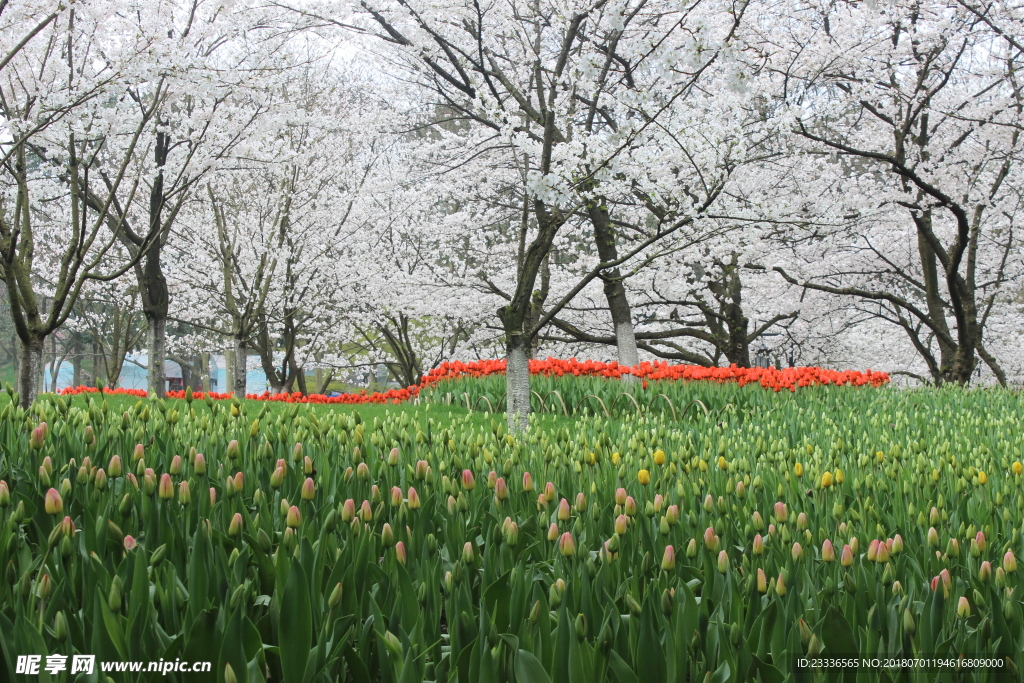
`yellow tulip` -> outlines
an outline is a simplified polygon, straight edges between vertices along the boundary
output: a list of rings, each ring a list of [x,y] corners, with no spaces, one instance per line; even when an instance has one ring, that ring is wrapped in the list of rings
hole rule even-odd
[[[794,467],[794,474],[798,477],[802,477],[804,472],[803,464],[797,462]]]
[[[979,484],[983,485],[987,483],[987,476],[985,472],[983,471],[979,471],[978,476],[978,480]]]
[[[822,476],[821,480],[821,484],[822,488],[828,488],[832,486],[833,482],[833,476],[830,471],[826,471]]]
[[[665,454],[663,450],[657,449],[653,454],[653,460],[655,464],[659,466],[664,465],[665,461]]]
[[[649,471],[645,469],[641,469],[638,473],[638,482],[642,485],[647,486],[650,482],[650,475]]]

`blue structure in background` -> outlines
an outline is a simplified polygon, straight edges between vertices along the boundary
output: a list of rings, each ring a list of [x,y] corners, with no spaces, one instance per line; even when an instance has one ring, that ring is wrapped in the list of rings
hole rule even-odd
[[[118,383],[120,388],[145,390],[147,386],[146,375],[147,356],[143,354],[128,356],[122,368]],[[44,390],[49,392],[62,390],[73,385],[73,364],[69,361],[64,361],[56,373],[56,387],[53,386],[48,365],[44,370]],[[227,386],[225,364],[223,355],[211,356],[210,364],[211,390],[217,392],[226,392],[230,390]],[[268,385],[265,374],[261,368],[247,371],[247,393],[261,393],[267,389]],[[168,359],[165,364],[165,389],[179,388],[182,372],[179,364]]]

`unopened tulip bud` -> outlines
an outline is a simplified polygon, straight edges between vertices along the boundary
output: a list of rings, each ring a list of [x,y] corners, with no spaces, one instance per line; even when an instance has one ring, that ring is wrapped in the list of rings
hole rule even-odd
[[[575,553],[576,548],[575,545],[575,540],[570,532],[565,532],[560,537],[558,543],[559,552],[566,558],[572,557]]]
[[[144,458],[144,448],[143,444],[136,444],[133,451],[133,462],[138,462]]]
[[[821,559],[826,562],[833,562],[835,559],[835,551],[832,543],[828,538],[822,543],[821,554]]]
[[[651,477],[649,471],[645,469],[641,469],[638,473],[638,481],[641,485],[645,486],[649,484],[651,480]]]
[[[729,566],[729,558],[727,553],[725,550],[721,550],[718,555],[717,562],[717,568],[720,573],[724,573],[728,570]]]
[[[357,465],[356,472],[357,478],[361,481],[368,481],[370,478],[370,472],[368,466],[365,462],[361,462]]]
[[[940,515],[937,508],[933,506],[929,513],[929,523],[932,527],[940,523]]]
[[[277,467],[271,475],[269,482],[272,488],[280,488],[283,484],[286,474],[286,470],[282,467]]]
[[[137,547],[137,543],[135,539],[130,535],[126,535],[123,540],[123,544],[125,551],[131,551]]]
[[[11,505],[11,498],[9,488],[7,482],[0,479],[0,509],[5,509]]]
[[[159,497],[166,500],[172,498],[174,494],[173,483],[169,474],[164,472],[160,477],[158,492]]]
[[[629,518],[624,514],[618,516],[615,521],[615,533],[620,536],[624,535],[627,531],[629,522]]]
[[[679,524],[679,512],[678,505],[669,505],[666,511],[665,517],[669,525],[673,527]]]
[[[503,501],[509,499],[509,490],[506,481],[503,476],[496,479],[494,488],[495,494],[495,498],[499,501]]]
[[[703,507],[706,512],[712,512],[714,508],[714,500],[711,494],[706,495],[703,503]]]
[[[100,468],[96,470],[93,481],[94,487],[99,491],[105,490],[107,482],[107,475],[103,468]]]
[[[557,540],[560,532],[557,523],[551,523],[548,532],[547,537],[549,541],[553,542]]]
[[[475,554],[474,547],[473,543],[467,541],[464,545],[462,556],[463,561],[468,565],[470,565],[474,562]]]
[[[628,496],[624,505],[624,512],[628,517],[632,517],[636,515],[637,511],[637,506],[636,502],[632,496]]]
[[[799,561],[802,557],[803,551],[799,542],[795,542],[791,549],[791,554],[793,561]]]
[[[328,603],[329,609],[335,609],[340,602],[342,595],[342,583],[340,582],[336,584],[329,597]]]
[[[853,550],[849,544],[845,544],[842,551],[841,556],[840,562],[841,566],[845,567],[849,567],[853,564],[854,560],[854,554]]]
[[[429,468],[427,461],[423,460],[418,460],[415,466],[414,471],[414,475],[417,481],[424,481],[427,477],[428,472]]]
[[[889,561],[890,557],[889,550],[887,544],[883,543],[879,543],[876,556],[875,561],[879,563],[885,563]]]
[[[211,507],[215,505],[217,498],[217,490],[213,487],[209,487],[209,501]]]
[[[709,550],[713,551],[718,550],[718,538],[714,531],[713,527],[709,526],[704,533],[703,539],[705,547]]]
[[[546,482],[544,492],[545,499],[550,503],[555,499],[556,495],[556,491],[553,483],[549,481],[550,482]]]
[[[397,560],[400,564],[405,565],[407,560],[407,556],[405,547],[403,541],[398,541],[395,545],[395,555]]]
[[[763,519],[758,511],[754,511],[752,517],[752,521],[754,530],[759,532],[764,530],[764,524]]]
[[[349,523],[355,518],[355,505],[353,499],[348,499],[343,503],[340,516],[343,522]]]
[[[575,506],[576,511],[581,514],[587,511],[587,505],[585,496],[583,492],[579,492],[576,497]]]
[[[900,534],[897,534],[893,537],[891,546],[889,549],[892,554],[898,554],[902,552],[904,548],[904,543],[902,538]]]
[[[663,556],[661,566],[664,571],[673,571],[675,568],[675,551],[673,545],[669,545],[665,547]]]
[[[570,507],[568,503],[565,498],[562,498],[559,503],[557,511],[557,519],[560,521],[568,521],[571,516],[571,512]]]
[[[626,501],[627,497],[627,493],[625,489],[621,487],[616,490],[615,495],[615,501],[616,505],[624,505]]]
[[[394,542],[394,536],[391,525],[388,523],[384,523],[381,533],[381,540],[384,547],[390,547]]]
[[[462,473],[462,485],[464,490],[468,491],[472,491],[475,487],[475,481],[473,473],[468,469],[464,469]]]
[[[532,476],[529,472],[524,472],[522,480],[522,487],[524,491],[528,492],[532,492],[534,489],[534,484]]]
[[[370,523],[373,519],[373,512],[370,504],[368,500],[364,500],[361,504],[359,514],[361,520],[365,523]]]
[[[785,503],[779,501],[774,504],[774,517],[777,523],[785,523],[788,519],[788,511]]]
[[[241,532],[243,523],[243,519],[241,513],[235,513],[230,522],[228,531],[228,535],[232,537],[238,536]]]
[[[301,515],[298,506],[291,506],[288,510],[286,517],[286,525],[291,528],[298,528],[301,521]]]
[[[107,471],[110,477],[115,478],[121,477],[123,473],[123,466],[122,461],[119,455],[113,455],[108,464]]]
[[[755,534],[752,544],[752,551],[755,556],[759,556],[763,554],[765,549],[764,544],[763,537],[759,534]]]
[[[418,510],[421,506],[421,501],[417,491],[414,487],[409,487],[407,495],[407,502],[409,509],[414,510]]]
[[[944,593],[947,598],[952,585],[951,576],[948,570],[944,568],[940,572],[939,576],[944,589]]]
[[[303,448],[302,444],[297,442],[293,448],[293,453],[292,458],[293,462],[301,462],[303,455]]]
[[[869,543],[866,557],[868,561],[875,561],[878,555],[879,546],[879,542],[876,538]]]
[[[966,597],[960,596],[957,606],[957,616],[961,618],[966,619],[970,617],[971,612],[969,603]]]
[[[202,453],[197,453],[194,459],[193,464],[193,468],[194,472],[198,475],[204,475],[207,470],[207,466],[206,462],[205,457]]]
[[[63,513],[63,501],[58,491],[54,488],[50,488],[45,495],[44,500],[44,508],[46,513],[52,515],[57,515]]]
[[[1002,568],[1007,574],[1017,571],[1017,562],[1015,556],[1011,550],[1008,550],[1004,555],[1002,564]]]
[[[697,548],[696,539],[691,539],[687,545],[686,552],[686,556],[691,559],[696,557],[697,552]]]
[[[402,505],[403,499],[403,494],[401,490],[398,486],[393,486],[390,492],[390,502],[393,507],[398,507]]]
[[[397,447],[393,447],[389,453],[387,460],[388,465],[394,467],[399,464],[399,450]]]
[[[987,561],[982,561],[979,567],[978,576],[980,582],[987,583],[992,577],[992,571],[991,562]]]
[[[35,427],[30,435],[29,444],[33,450],[40,450],[44,444],[44,434],[41,427]]]
[[[178,500],[181,505],[186,506],[191,503],[190,489],[188,481],[180,481],[178,489]]]
[[[808,519],[806,513],[800,512],[797,518],[797,529],[802,531],[808,529]]]
[[[509,521],[508,525],[503,530],[503,534],[506,544],[512,547],[516,546],[518,541],[519,529],[518,525],[515,522]]]
[[[784,577],[782,573],[780,573],[776,582],[775,587],[775,592],[781,597],[785,595],[786,589]]]

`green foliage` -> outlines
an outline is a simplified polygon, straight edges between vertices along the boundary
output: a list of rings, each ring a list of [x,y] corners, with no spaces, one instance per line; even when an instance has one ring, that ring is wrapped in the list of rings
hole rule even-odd
[[[95,654],[100,661],[211,661],[209,674],[115,674],[121,680],[421,681],[626,682],[934,679],[938,674],[897,670],[801,671],[796,662],[808,654],[894,658],[970,655],[1001,659],[1005,665],[976,679],[1015,680],[1023,663],[1020,571],[1009,571],[1022,556],[1024,409],[1019,395],[994,391],[907,391],[821,387],[778,394],[753,387],[693,383],[661,388],[678,408],[697,399],[707,407],[674,416],[635,392],[640,411],[619,403],[618,419],[580,412],[517,437],[507,434],[503,418],[430,404],[336,412],[296,405],[137,401],[120,411],[102,399],[43,399],[28,412],[6,402],[0,411],[0,601],[0,649],[6,679],[15,654]],[[556,388],[569,397],[618,393],[615,382],[562,378]],[[877,554],[871,540],[893,543]]]

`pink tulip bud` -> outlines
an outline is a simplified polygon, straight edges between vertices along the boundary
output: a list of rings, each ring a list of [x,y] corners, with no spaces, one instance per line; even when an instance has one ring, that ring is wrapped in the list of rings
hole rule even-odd
[[[403,500],[403,495],[401,489],[397,486],[393,486],[390,493],[390,500],[392,507],[398,507],[402,504]]]
[[[892,554],[897,554],[901,553],[904,549],[904,542],[900,534],[896,534],[892,539],[892,543],[889,549]]]
[[[718,549],[719,540],[712,527],[708,527],[704,533],[703,539],[705,546],[708,550],[714,551]]]
[[[853,564],[854,560],[854,553],[850,545],[844,544],[841,555],[840,564],[844,567],[849,567]]]
[[[387,460],[388,465],[393,467],[399,465],[399,450],[396,446],[390,450]]]
[[[534,489],[534,484],[532,476],[529,472],[524,472],[522,480],[522,487],[524,491],[528,492],[532,492]]]
[[[274,488],[280,488],[283,484],[286,473],[285,467],[277,467],[271,475],[269,483]]]
[[[664,500],[662,494],[656,494],[653,501],[653,504],[655,512],[660,514],[662,508],[664,504]],[[581,492],[579,495],[583,495]]]
[[[752,544],[752,552],[754,555],[759,556],[763,554],[765,549],[763,537],[759,534],[755,534]]]
[[[197,453],[194,460],[193,465],[193,470],[197,475],[201,475],[205,474],[207,470],[207,466],[206,462],[205,457],[202,453]]]
[[[499,501],[503,501],[509,499],[509,491],[505,480],[502,476],[496,479],[495,486],[495,496]]]
[[[557,540],[559,535],[559,529],[557,523],[551,523],[548,532],[547,537],[549,541],[553,542]]]
[[[559,503],[557,513],[557,519],[560,521],[566,521],[570,519],[571,515],[571,511],[568,503],[563,497]]]
[[[774,504],[774,517],[777,523],[785,523],[788,519],[788,511],[785,503],[779,501]]]
[[[394,536],[392,528],[389,523],[384,523],[382,528],[381,535],[381,540],[384,547],[390,547],[394,542]]]
[[[464,545],[463,552],[463,560],[468,566],[474,562],[475,556],[474,546],[472,542],[467,541]]]
[[[61,524],[62,534],[69,537],[73,536],[76,530],[76,528],[74,523],[70,516],[65,516]]]
[[[629,522],[629,517],[623,514],[621,514],[616,518],[614,528],[616,534],[620,536],[624,535],[627,531]]]
[[[293,448],[293,453],[292,458],[294,462],[301,462],[303,455],[303,447],[301,443],[297,442]]]
[[[217,490],[213,487],[209,487],[209,499],[211,508],[216,504],[217,496]]]
[[[286,525],[291,528],[298,528],[301,521],[301,515],[298,507],[293,505],[289,509],[286,516]]]
[[[725,550],[721,550],[718,555],[717,562],[717,568],[720,573],[724,573],[728,570],[729,566],[729,559],[728,554]]]
[[[939,576],[941,580],[944,590],[944,594],[947,598],[951,587],[952,582],[950,574],[947,568],[943,568],[940,572]]]
[[[349,523],[355,518],[355,505],[353,499],[348,499],[342,504],[341,518],[343,522]]]
[[[661,566],[664,571],[673,571],[675,568],[675,551],[673,545],[669,545],[665,547],[663,556]]]
[[[757,571],[756,583],[757,591],[762,594],[767,591],[767,581],[766,576],[762,568],[758,568]]]
[[[983,552],[986,550],[987,544],[984,532],[978,531],[975,538],[979,551]]]
[[[564,557],[568,558],[575,555],[575,540],[570,532],[566,532],[561,535],[558,543],[559,551]]]
[[[978,577],[981,582],[986,583],[991,579],[992,575],[992,570],[991,563],[986,560],[981,563],[979,567]]]
[[[244,473],[240,471],[235,474],[233,479],[234,489],[237,493],[242,494],[244,487]]]
[[[758,511],[753,511],[752,518],[753,526],[756,531],[762,531],[764,528],[764,524],[763,519]]]
[[[303,500],[310,501],[314,500],[316,491],[314,480],[311,478],[306,478],[302,486],[300,495]]]
[[[241,532],[243,523],[243,519],[241,513],[235,513],[232,518],[228,530],[228,535],[232,537],[238,536]]]
[[[802,531],[808,529],[808,519],[806,513],[802,512],[797,515],[797,529]]]
[[[890,553],[887,544],[883,543],[879,543],[878,549],[876,557],[876,562],[881,563],[885,563],[889,561],[890,557]]]
[[[548,503],[553,502],[556,496],[556,491],[553,483],[549,481],[545,483],[544,495]]]
[[[407,495],[407,501],[409,509],[414,510],[418,510],[421,506],[421,501],[417,491],[414,487],[409,487]]]
[[[45,437],[41,427],[35,427],[30,435],[29,444],[33,450],[40,450],[43,446]]]
[[[121,458],[119,455],[113,455],[108,464],[107,471],[112,478],[118,478],[122,476],[123,472],[123,466]]]
[[[143,444],[136,444],[133,451],[133,462],[137,462],[143,459],[144,455],[144,448]]]
[[[544,494],[541,493],[538,495],[537,506],[538,511],[543,510],[541,509],[546,509],[548,505],[548,501]]]
[[[161,499],[168,499],[172,498],[174,494],[173,483],[169,474],[164,472],[160,477],[158,490],[158,494]]]
[[[786,587],[784,577],[781,571],[777,578],[775,589],[777,594],[781,597],[785,595],[786,591]]]
[[[361,505],[359,514],[361,519],[364,523],[368,523],[372,521],[373,517],[373,512],[371,508],[370,504],[368,500],[364,500]]]
[[[395,545],[395,555],[397,560],[400,564],[405,565],[407,560],[406,551],[403,541],[398,541]]]
[[[126,535],[123,540],[123,544],[125,551],[132,551],[137,547],[137,543],[133,536],[129,535]]]
[[[191,500],[190,489],[188,481],[182,481],[179,483],[178,494],[178,500],[181,505],[186,506],[190,504]]]
[[[487,488],[493,490],[496,484],[497,474],[493,470],[488,473],[486,485],[487,485]]]
[[[95,473],[93,483],[95,487],[98,491],[102,491],[106,488],[107,478],[106,473],[103,468],[98,468]]]
[[[418,460],[415,466],[414,473],[416,480],[423,481],[427,478],[429,470],[429,464],[424,460]]]
[[[791,549],[791,556],[794,561],[799,561],[802,557],[803,551],[801,546],[799,542],[794,542]]]
[[[1017,569],[1017,562],[1012,550],[1007,550],[1003,557],[1002,568],[1007,574],[1015,572]]]
[[[937,530],[933,527],[929,527],[927,534],[927,542],[930,547],[937,548],[939,547],[940,542]]]
[[[361,462],[357,465],[356,472],[357,478],[361,481],[368,481],[370,478],[370,472],[368,466],[365,462]]]
[[[627,497],[627,493],[625,489],[620,487],[616,490],[615,495],[615,503],[620,506],[625,504]]]
[[[472,472],[468,469],[464,469],[462,473],[462,485],[465,491],[472,491],[475,487],[475,480]]]
[[[632,496],[628,496],[624,505],[624,511],[627,516],[632,517],[636,515],[637,510],[637,506],[636,502]]]
[[[966,619],[970,617],[971,612],[969,603],[967,598],[962,595],[959,599],[957,607],[957,616],[961,618]]]
[[[835,551],[832,543],[828,538],[822,543],[821,554],[821,559],[826,562],[831,562],[835,561]]]
[[[878,555],[879,547],[879,542],[876,538],[870,542],[868,547],[867,554],[867,561],[875,561]]]
[[[58,491],[54,488],[50,488],[45,495],[44,500],[44,508],[46,513],[52,515],[57,515],[63,513],[63,504],[62,499]]]
[[[9,488],[7,482],[0,479],[0,509],[10,506],[11,502],[11,498]]]

